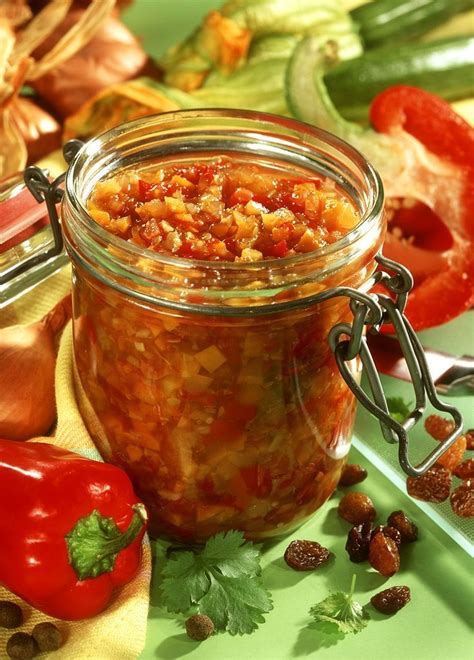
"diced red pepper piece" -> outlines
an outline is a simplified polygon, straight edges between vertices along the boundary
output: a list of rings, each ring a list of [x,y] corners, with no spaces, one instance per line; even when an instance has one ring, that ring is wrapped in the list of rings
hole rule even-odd
[[[287,255],[289,250],[288,245],[286,240],[282,240],[280,241],[274,245],[272,251],[274,256],[279,258],[284,257]]]

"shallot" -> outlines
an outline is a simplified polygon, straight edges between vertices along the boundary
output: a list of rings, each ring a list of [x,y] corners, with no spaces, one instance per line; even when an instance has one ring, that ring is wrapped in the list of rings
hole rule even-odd
[[[71,298],[70,294],[63,299],[40,321],[26,326],[13,326],[0,329],[0,437],[13,440],[25,440],[45,434],[49,431],[55,421],[56,413],[54,386],[54,380],[56,357],[56,338],[71,316]]]
[[[117,17],[109,16],[102,24],[90,41],[68,59],[31,82],[37,93],[63,118],[77,111],[81,105],[105,87],[139,76],[147,62],[147,56],[137,40],[123,23]],[[59,34],[68,30],[78,21],[83,12],[82,10],[72,10],[67,16],[65,20],[40,48],[35,51],[36,56],[42,56],[58,38]]]
[[[26,98],[18,97],[13,100],[12,105],[12,120],[18,128],[25,142],[28,152],[28,162],[33,163],[61,146],[61,128],[58,122],[45,110],[38,105],[32,100]]]

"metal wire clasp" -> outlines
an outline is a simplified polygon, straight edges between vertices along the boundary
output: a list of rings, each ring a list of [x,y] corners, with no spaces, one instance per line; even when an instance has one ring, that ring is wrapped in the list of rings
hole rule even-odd
[[[382,269],[375,274],[375,283],[382,284],[391,295],[377,294],[362,294],[369,300],[362,300],[360,290],[353,296],[350,289],[346,290],[354,317],[353,324],[342,323],[333,327],[329,335],[329,341],[342,377],[361,404],[379,420],[382,432],[386,441],[399,444],[399,461],[403,470],[410,476],[419,476],[428,470],[461,434],[463,422],[462,415],[454,406],[444,403],[439,399],[429,371],[423,349],[412,327],[403,313],[408,294],[413,285],[413,278],[407,269],[380,254],[375,257],[379,265],[395,274],[391,275]],[[391,417],[385,395],[375,363],[368,347],[364,331],[367,326],[369,333],[378,334],[383,324],[392,324],[399,342],[411,376],[415,397],[414,408],[402,424]],[[435,409],[451,415],[456,426],[450,436],[436,447],[425,459],[415,466],[410,462],[408,433],[423,415],[428,398]],[[358,356],[361,360],[373,398],[369,398],[351,373],[347,363]]]
[[[53,239],[53,245],[39,254],[34,255],[9,270],[6,275],[0,276],[0,285],[4,284],[41,263],[45,262],[61,253],[63,249],[63,239],[57,207],[62,198],[64,192],[62,186],[67,172],[63,173],[51,182],[46,171],[37,166],[28,166],[24,172],[25,185],[38,203],[45,202],[47,208]],[[63,154],[68,165],[83,145],[80,140],[71,140],[63,147]]]

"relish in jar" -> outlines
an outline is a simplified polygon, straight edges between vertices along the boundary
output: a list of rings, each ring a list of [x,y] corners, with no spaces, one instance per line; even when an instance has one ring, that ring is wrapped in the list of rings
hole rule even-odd
[[[248,160],[256,135],[245,155],[231,153],[211,140],[208,151],[189,159],[189,135],[170,132],[178,144],[185,144],[185,157],[169,157],[168,137],[161,142],[168,156],[161,158],[143,156],[143,162],[118,168],[86,185],[81,212],[67,197],[63,211],[63,225],[74,268],[74,350],[84,417],[104,457],[126,469],[149,512],[151,534],[187,541],[202,541],[221,530],[240,529],[253,540],[286,534],[314,513],[334,491],[349,448],[355,410],[355,399],[340,375],[326,337],[334,325],[351,319],[348,301],[342,296],[327,300],[314,298],[334,286],[364,287],[375,268],[374,257],[382,239],[380,216],[364,217],[371,202],[370,176],[346,186],[312,166],[291,165],[290,158],[262,157]],[[272,117],[258,124],[263,140],[283,140],[288,132],[289,121]],[[224,116],[197,119],[189,115],[189,123],[209,121],[206,136],[230,119]],[[225,144],[238,137],[241,124],[227,132]],[[110,157],[91,147],[89,159]],[[356,197],[355,186],[367,186],[363,200]],[[302,132],[296,143],[311,129],[290,121]],[[171,118],[146,118],[146,126]],[[353,373],[360,372],[359,360],[352,360]],[[78,189],[82,184],[79,175],[72,180]],[[348,164],[343,176],[351,177]],[[88,238],[82,241],[81,226]],[[249,127],[255,125],[250,112]]]
[[[140,246],[167,254],[201,260],[246,261],[285,257],[313,251],[338,240],[358,223],[359,217],[354,205],[337,189],[333,180],[326,178],[288,178],[267,167],[244,164],[222,159],[185,166],[162,167],[151,174],[134,173],[113,177],[97,184],[88,205],[90,215],[107,230]]]

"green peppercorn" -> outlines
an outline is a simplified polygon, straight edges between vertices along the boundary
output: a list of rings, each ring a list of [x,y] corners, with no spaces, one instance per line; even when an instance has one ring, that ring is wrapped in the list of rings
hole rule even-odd
[[[203,641],[213,634],[214,630],[214,625],[212,620],[208,616],[197,614],[188,618],[185,623],[187,633],[190,638],[196,641]]]
[[[12,602],[8,601],[0,601],[0,628],[4,628],[11,629],[19,627],[23,622],[23,614],[21,608],[16,604]]]
[[[33,637],[23,632],[17,632],[12,635],[8,641],[6,649],[9,657],[15,660],[28,660],[34,657],[39,650]]]
[[[46,652],[58,650],[62,644],[62,636],[60,631],[52,622],[44,622],[36,625],[32,631],[32,635],[38,646],[41,652]]]

